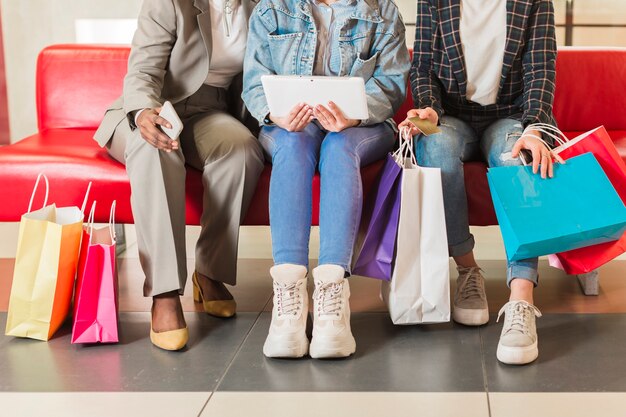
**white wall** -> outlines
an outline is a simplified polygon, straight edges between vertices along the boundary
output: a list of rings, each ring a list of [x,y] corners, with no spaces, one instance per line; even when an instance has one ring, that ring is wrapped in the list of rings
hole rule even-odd
[[[8,90],[9,116],[12,142],[37,132],[35,102],[35,72],[37,55],[41,49],[51,44],[76,42],[75,23],[76,19],[111,19],[136,18],[141,4],[140,0],[1,0],[2,19],[5,53],[5,60]]]

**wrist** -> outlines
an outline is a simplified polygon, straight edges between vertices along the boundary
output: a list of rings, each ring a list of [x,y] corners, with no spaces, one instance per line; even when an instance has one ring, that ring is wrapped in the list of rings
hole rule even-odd
[[[139,126],[139,123],[141,115],[147,110],[147,108],[143,108],[145,109],[142,109],[135,111],[134,118],[134,122],[136,126]]]

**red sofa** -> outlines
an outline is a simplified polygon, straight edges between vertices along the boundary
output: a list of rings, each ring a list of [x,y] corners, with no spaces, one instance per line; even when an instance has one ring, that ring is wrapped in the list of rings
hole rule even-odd
[[[130,186],[124,167],[112,159],[97,145],[92,136],[102,117],[105,109],[121,92],[129,51],[127,47],[71,45],[55,45],[42,50],[38,60],[36,97],[39,132],[16,143],[0,148],[0,221],[18,221],[26,209],[35,178],[39,172],[45,172],[51,181],[50,200],[60,205],[77,205],[82,200],[87,181],[93,181],[92,198],[99,201],[96,221],[108,221],[108,205],[113,199],[117,200],[117,221],[121,223],[133,223],[130,201]],[[598,49],[564,48],[559,51],[557,66],[557,89],[555,101],[555,114],[560,126],[567,134],[572,136],[604,124],[626,161],[626,49]],[[466,180],[471,225],[490,225],[497,224],[485,175],[486,167],[482,162],[465,163]],[[269,165],[261,177],[253,203],[244,222],[247,225],[268,225],[268,195],[270,171]],[[201,177],[198,171],[189,168],[187,179],[187,224],[198,224],[201,211]],[[377,163],[363,169],[364,188],[367,193],[382,164]],[[318,224],[319,177],[313,183],[315,196],[312,224]],[[412,107],[412,100],[408,97],[396,120],[402,120],[408,109]]]

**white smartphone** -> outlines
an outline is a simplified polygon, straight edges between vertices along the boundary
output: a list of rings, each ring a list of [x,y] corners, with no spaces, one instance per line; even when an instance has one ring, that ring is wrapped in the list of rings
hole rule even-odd
[[[168,128],[161,126],[160,127],[165,134],[173,140],[177,140],[179,136],[183,129],[183,124],[170,101],[166,101],[163,105],[159,116],[163,118],[169,122],[172,127]]]

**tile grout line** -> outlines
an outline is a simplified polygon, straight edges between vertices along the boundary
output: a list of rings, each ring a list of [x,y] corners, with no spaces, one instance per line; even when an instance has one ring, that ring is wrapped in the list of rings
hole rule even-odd
[[[486,361],[483,340],[483,329],[479,327],[478,329],[479,333],[480,350],[481,360],[481,364],[483,375],[484,386],[487,403],[489,417],[493,417],[492,416],[489,391],[488,384],[488,380],[486,366]]]
[[[212,397],[218,389],[231,367],[235,359],[239,353],[242,349],[250,334],[273,297],[273,292],[261,309],[252,325],[251,325],[242,341],[231,358],[227,366],[212,392],[211,392],[209,397],[200,411],[197,417],[201,417],[201,416]]]

